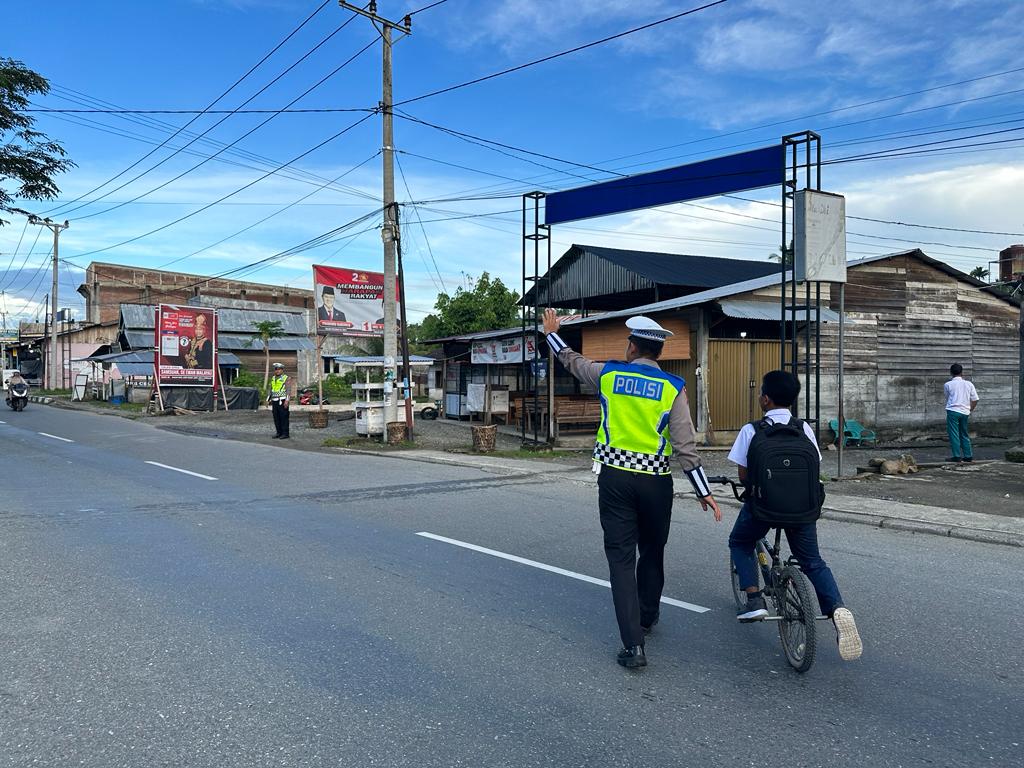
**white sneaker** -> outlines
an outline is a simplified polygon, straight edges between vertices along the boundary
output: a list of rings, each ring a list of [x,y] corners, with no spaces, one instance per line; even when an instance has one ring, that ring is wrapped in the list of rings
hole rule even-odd
[[[834,610],[832,619],[836,629],[839,652],[842,659],[848,661],[860,658],[863,651],[863,646],[852,612],[844,607]]]

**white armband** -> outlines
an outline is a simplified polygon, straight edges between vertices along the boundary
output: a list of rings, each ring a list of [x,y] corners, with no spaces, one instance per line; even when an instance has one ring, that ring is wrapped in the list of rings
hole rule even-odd
[[[703,498],[712,495],[709,482],[702,466],[699,465],[693,469],[684,471],[691,483],[698,497]]]
[[[563,350],[568,348],[568,345],[559,337],[557,333],[551,333],[546,336],[547,343],[556,356]]]

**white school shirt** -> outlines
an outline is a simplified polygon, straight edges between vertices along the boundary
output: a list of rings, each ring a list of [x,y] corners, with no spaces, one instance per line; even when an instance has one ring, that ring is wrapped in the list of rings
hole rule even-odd
[[[729,460],[741,467],[747,467],[747,456],[750,444],[755,434],[755,429],[751,424],[747,424],[740,431],[733,446],[728,455]],[[792,418],[792,414],[788,409],[781,408],[768,411],[762,417],[772,423],[781,424],[787,424]],[[803,424],[804,433],[818,451],[819,459],[822,457],[818,448],[814,432],[806,420]]]
[[[947,400],[946,410],[966,415],[971,413],[970,403],[980,400],[977,391],[973,383],[958,376],[945,383],[944,389]]]

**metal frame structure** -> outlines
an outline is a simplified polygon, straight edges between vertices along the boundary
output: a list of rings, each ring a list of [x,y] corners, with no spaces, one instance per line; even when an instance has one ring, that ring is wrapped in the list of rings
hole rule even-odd
[[[814,304],[811,299],[811,284],[806,281],[804,300],[800,303],[795,265],[795,197],[800,188],[821,191],[821,136],[811,130],[782,136],[784,171],[784,179],[781,189],[781,258],[783,267],[780,280],[780,368],[799,376],[802,365],[804,377],[803,397],[793,406],[795,415],[799,416],[801,401],[803,405],[803,420],[813,424],[816,436],[820,443],[820,405],[821,393],[820,370],[821,344],[820,327],[821,282],[814,282]],[[800,353],[801,330],[798,324],[798,313],[805,312],[802,359]],[[813,327],[813,419],[812,414],[812,333],[811,310],[815,312]]]
[[[525,414],[520,415],[522,441],[536,445],[549,443],[553,435],[552,422],[554,416],[551,405],[554,373],[553,360],[546,354],[548,390],[548,412],[542,440],[538,416],[540,412],[541,344],[534,344],[533,360],[528,359],[527,352],[528,347],[527,338],[536,337],[536,328],[541,319],[541,309],[546,303],[550,287],[551,253],[551,226],[543,223],[541,204],[547,193],[536,191],[522,195],[522,298],[521,307],[523,356],[522,381],[524,392],[533,394],[532,440],[528,439]],[[530,287],[534,288],[532,306],[524,300]],[[540,284],[545,278],[547,283],[542,301]],[[546,270],[541,274],[542,256],[546,257]],[[524,396],[524,409],[528,407],[526,394]],[[532,249],[532,269],[529,263]]]

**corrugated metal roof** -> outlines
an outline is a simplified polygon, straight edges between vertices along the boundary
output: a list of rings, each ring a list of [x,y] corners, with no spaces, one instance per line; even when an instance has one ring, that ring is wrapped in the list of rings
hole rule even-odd
[[[570,321],[566,325],[582,324],[623,317],[630,317],[636,315],[650,314],[692,306],[776,285],[781,282],[781,275],[776,274],[743,281],[678,298],[634,307],[626,310],[616,311]],[[787,279],[791,279],[791,272],[786,272]]]
[[[234,334],[218,333],[217,344],[219,349],[242,351],[260,351],[264,349],[262,341],[258,337],[248,334]],[[293,351],[314,349],[315,345],[310,339],[304,336],[289,336],[269,340],[269,348],[273,351]]]
[[[739,319],[780,321],[780,301],[748,301],[729,299],[725,299],[718,302],[724,314],[730,317]],[[838,322],[839,314],[822,305],[821,311],[821,322]],[[806,310],[800,310],[796,312],[797,322],[803,322],[806,318]],[[815,316],[815,312],[811,312],[812,320]]]
[[[255,323],[267,321],[279,321],[285,334],[306,336],[308,332],[303,311],[294,312],[224,308],[217,308],[218,331],[231,332],[252,333]],[[155,325],[155,305],[129,304],[120,304],[123,328],[131,330],[152,330]]]
[[[122,361],[114,361],[114,364],[122,376],[145,377],[153,377],[153,366],[152,362],[148,363],[137,363]]]
[[[122,326],[127,329],[149,329],[151,332],[155,325],[155,313],[156,307],[152,305],[132,304],[121,304],[120,309],[122,321]],[[149,339],[152,341],[152,332]]]
[[[541,303],[556,306],[578,306],[587,299],[648,290],[653,291],[656,286],[683,289],[712,288],[779,272],[781,267],[776,263],[671,253],[630,250],[575,244],[554,264],[548,274],[551,281],[549,298],[545,278],[540,281]],[[534,288],[527,291],[524,301],[532,305]]]
[[[134,349],[152,349],[154,345],[154,339],[153,330],[129,330],[125,329],[122,333],[127,344]]]
[[[82,359],[93,362],[100,362],[119,363],[123,362],[145,364],[152,366],[154,353],[153,349],[126,351],[92,356]],[[240,365],[240,359],[231,352],[218,349],[217,355],[218,364],[230,367],[236,367]]]
[[[322,355],[326,359],[330,359],[344,364],[353,365],[378,365],[382,366],[384,360],[383,356],[354,356],[332,355]],[[410,365],[428,366],[436,362],[433,358],[416,355],[410,355]]]

